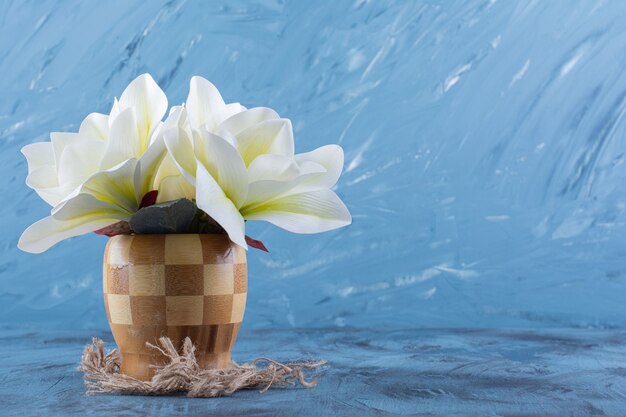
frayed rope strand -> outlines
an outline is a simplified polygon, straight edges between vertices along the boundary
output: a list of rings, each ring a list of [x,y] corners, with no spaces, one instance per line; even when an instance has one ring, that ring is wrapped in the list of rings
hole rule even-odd
[[[318,384],[317,375],[307,381],[304,372],[315,370],[328,363],[324,360],[308,362],[281,363],[264,357],[256,359],[252,363],[239,365],[233,362],[228,369],[202,369],[195,358],[195,347],[189,338],[185,339],[180,353],[169,338],[161,337],[156,345],[147,343],[148,347],[157,350],[167,358],[168,364],[154,367],[157,371],[151,381],[141,381],[120,373],[120,357],[116,348],[105,354],[103,341],[95,338],[84,348],[80,369],[83,373],[87,394],[105,394],[112,393],[136,395],[176,395],[185,394],[189,397],[211,397],[226,396],[243,389],[258,389],[263,393],[271,387],[287,387],[299,384],[310,389]]]

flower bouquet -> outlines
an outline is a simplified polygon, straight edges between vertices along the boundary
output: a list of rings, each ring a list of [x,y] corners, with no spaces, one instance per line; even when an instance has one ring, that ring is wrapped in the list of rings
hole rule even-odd
[[[144,74],[136,78],[114,102],[110,114],[91,113],[84,119],[76,133],[51,133],[51,141],[27,145],[22,150],[28,161],[27,185],[52,207],[50,215],[27,228],[19,240],[19,249],[38,254],[64,239],[92,232],[110,237],[104,254],[103,287],[107,317],[121,354],[121,372],[138,379],[149,379],[163,359],[158,351],[147,349],[146,345],[165,335],[179,345],[188,337],[193,341],[200,366],[221,368],[230,366],[230,353],[243,318],[247,291],[246,251],[249,246],[265,250],[264,244],[245,235],[246,220],[264,220],[294,233],[318,233],[351,224],[349,211],[332,189],[343,170],[343,150],[337,145],[327,145],[307,153],[295,154],[292,124],[271,109],[262,107],[247,109],[238,103],[226,104],[215,86],[202,77],[192,77],[186,103],[168,109],[167,97],[150,75]]]

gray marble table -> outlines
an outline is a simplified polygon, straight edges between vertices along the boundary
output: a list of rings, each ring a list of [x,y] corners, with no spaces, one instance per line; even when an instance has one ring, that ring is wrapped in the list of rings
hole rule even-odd
[[[626,331],[572,330],[406,330],[318,329],[243,330],[233,358],[241,362],[262,355],[281,360],[300,358],[327,358],[331,364],[324,370],[320,385],[314,389],[279,389],[266,392],[244,391],[229,397],[210,399],[190,399],[183,397],[85,396],[82,375],[76,369],[82,349],[92,334],[111,342],[108,333],[31,331],[2,328],[0,334],[0,415],[5,416],[271,416],[401,416],[626,416]]]

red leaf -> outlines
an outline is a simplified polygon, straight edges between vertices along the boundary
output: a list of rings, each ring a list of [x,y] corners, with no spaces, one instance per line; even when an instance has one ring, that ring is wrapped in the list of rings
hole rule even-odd
[[[157,199],[158,194],[158,190],[154,190],[147,192],[143,197],[139,206],[139,209],[151,206],[155,204]]]
[[[105,235],[109,237],[122,234],[130,234],[130,227],[128,222],[124,221],[121,221],[105,227],[93,232],[99,235]]]
[[[265,246],[261,241],[253,239],[246,235],[245,240],[248,245],[252,247],[269,253],[268,249]]]

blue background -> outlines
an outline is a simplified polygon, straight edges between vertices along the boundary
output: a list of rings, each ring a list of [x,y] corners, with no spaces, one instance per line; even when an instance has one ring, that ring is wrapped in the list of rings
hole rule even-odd
[[[293,235],[266,224],[250,224],[249,234],[264,241],[272,253],[249,251],[250,291],[245,324],[255,328],[343,326],[370,327],[626,327],[626,168],[624,164],[626,117],[626,5],[622,2],[563,1],[375,2],[359,1],[310,2],[304,1],[217,2],[179,1],[58,2],[34,1],[0,1],[0,226],[0,323],[55,328],[107,329],[101,294],[101,259],[106,238],[90,235],[63,242],[42,255],[23,254],[15,247],[21,231],[50,210],[24,183],[27,165],[18,150],[27,143],[48,140],[49,131],[72,131],[92,111],[109,112],[112,101],[136,75],[149,71],[167,93],[172,106],[185,100],[191,75],[202,75],[214,82],[227,101],[238,101],[249,107],[267,105],[293,121],[297,151],[303,152],[328,143],[340,143],[346,151],[346,170],[336,190],[354,214],[352,227],[319,235]]]

